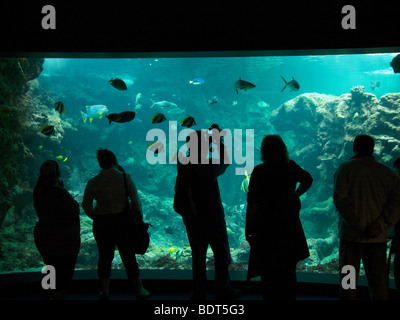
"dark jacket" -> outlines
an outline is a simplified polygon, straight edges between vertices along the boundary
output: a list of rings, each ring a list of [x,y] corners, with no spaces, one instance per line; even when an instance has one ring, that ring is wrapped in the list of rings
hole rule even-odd
[[[299,212],[301,207],[300,200],[294,193],[298,182],[308,184],[312,184],[312,176],[291,160],[288,164],[271,167],[264,163],[255,167],[251,176],[250,180],[248,196],[248,203],[257,204],[258,209],[255,214],[252,225],[248,227],[251,235],[252,235],[248,278],[251,278],[261,274],[264,264],[296,263],[300,260],[303,260],[309,256],[308,248],[306,240],[299,216]]]
[[[61,187],[53,186],[38,186],[38,184],[33,191],[34,206],[39,219],[35,226],[34,233],[35,243],[41,255],[62,256],[69,256],[78,254],[80,246],[80,234],[79,205],[68,192],[67,190]]]
[[[228,165],[223,163],[219,164],[189,164],[183,165],[178,162],[178,173],[175,187],[174,210],[183,216],[188,216],[193,214],[189,198],[193,199],[193,204],[200,216],[224,216],[223,209],[217,177],[224,173]],[[190,191],[192,195],[188,195]]]

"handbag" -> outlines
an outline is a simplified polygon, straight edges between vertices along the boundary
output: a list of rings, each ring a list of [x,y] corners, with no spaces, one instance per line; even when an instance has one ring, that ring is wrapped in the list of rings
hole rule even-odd
[[[125,186],[125,191],[127,199],[127,208],[125,211],[127,215],[127,221],[128,235],[127,233],[128,240],[132,246],[134,250],[135,254],[139,254],[144,255],[149,247],[150,239],[149,235],[148,230],[151,225],[150,223],[144,222],[142,216],[137,213],[133,208],[130,208],[129,203],[127,186],[126,175],[127,174],[123,173],[124,182]]]

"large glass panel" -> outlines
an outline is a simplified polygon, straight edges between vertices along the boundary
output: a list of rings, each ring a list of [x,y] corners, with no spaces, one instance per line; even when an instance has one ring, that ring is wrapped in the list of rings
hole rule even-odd
[[[33,240],[33,229],[37,220],[32,197],[40,166],[45,160],[54,159],[59,163],[64,186],[77,201],[81,204],[86,183],[100,171],[96,158],[96,149],[107,148],[115,153],[121,166],[131,175],[138,189],[146,221],[150,222],[151,243],[146,255],[137,256],[140,269],[159,270],[191,270],[191,250],[182,219],[173,209],[174,188],[177,171],[175,157],[185,140],[177,135],[183,131],[182,120],[188,116],[194,117],[196,124],[192,129],[207,129],[214,123],[231,131],[232,164],[218,180],[224,207],[232,259],[231,270],[247,271],[249,247],[244,235],[246,207],[246,184],[254,166],[260,163],[259,146],[264,135],[276,133],[282,136],[293,159],[314,177],[312,188],[302,198],[301,216],[311,256],[297,265],[300,272],[315,273],[338,273],[337,213],[332,201],[333,175],[338,165],[352,156],[352,141],[357,134],[364,133],[374,136],[376,159],[392,168],[393,161],[400,156],[399,139],[400,76],[394,73],[390,63],[398,53],[384,53],[272,55],[259,53],[253,56],[213,56],[189,55],[185,57],[160,57],[108,58],[45,58],[43,63],[37,60],[18,58],[0,58],[0,204],[0,273],[40,271],[44,264]],[[81,247],[76,269],[96,269],[98,253],[92,230],[92,221],[81,208]],[[157,155],[148,151],[154,140],[145,137],[156,128],[165,133],[166,145]],[[135,119],[126,123],[109,122],[105,114],[135,111]],[[236,93],[234,83],[241,78],[256,86]],[[128,90],[119,90],[108,83],[111,78],[123,79]],[[168,121],[153,124],[151,119],[157,113],[163,113]],[[117,252],[113,262],[113,269],[124,268]],[[214,269],[212,252],[209,248],[207,268]],[[54,132],[48,136],[42,133],[44,126],[54,126]],[[62,101],[66,113],[55,111],[55,103]],[[105,113],[96,113],[95,105],[106,105]],[[287,235],[283,226],[271,226],[280,229],[282,239]],[[294,80],[300,85],[298,90],[289,84]],[[280,247],[280,238],[276,238],[274,245]],[[151,164],[150,158],[161,163]]]

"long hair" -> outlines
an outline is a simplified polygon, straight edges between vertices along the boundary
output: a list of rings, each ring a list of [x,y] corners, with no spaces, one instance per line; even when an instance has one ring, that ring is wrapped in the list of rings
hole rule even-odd
[[[285,144],[282,138],[278,135],[266,135],[263,139],[261,146],[261,159],[264,163],[273,164],[287,164],[289,161],[289,155]]]
[[[42,187],[53,186],[57,181],[57,180],[60,176],[60,170],[59,166],[57,162],[53,160],[47,160],[41,165],[40,170],[40,174],[37,182],[37,186]]]

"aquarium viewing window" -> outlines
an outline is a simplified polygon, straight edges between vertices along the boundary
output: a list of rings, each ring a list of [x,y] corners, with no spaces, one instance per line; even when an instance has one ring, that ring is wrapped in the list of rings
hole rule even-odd
[[[218,181],[224,208],[232,260],[230,267],[234,279],[245,280],[250,248],[244,236],[247,186],[254,166],[261,163],[259,149],[263,136],[269,134],[280,134],[287,146],[290,157],[311,174],[314,180],[312,187],[301,197],[302,207],[300,214],[311,257],[298,263],[299,281],[324,282],[328,274],[337,282],[338,258],[337,213],[332,201],[334,172],[339,165],[352,156],[352,143],[355,136],[362,133],[371,135],[375,141],[375,158],[390,167],[400,155],[400,120],[396,115],[400,106],[400,75],[394,73],[390,63],[400,52],[400,48],[369,50],[224,53],[207,53],[132,55],[94,55],[72,54],[28,57],[0,58],[0,163],[0,274],[40,273],[44,264],[34,242],[33,231],[37,218],[33,204],[32,195],[41,163],[51,158],[58,162],[65,188],[81,205],[86,183],[100,171],[96,158],[96,149],[107,148],[115,153],[119,163],[132,177],[137,187],[145,218],[150,224],[150,246],[146,254],[136,256],[144,276],[160,278],[191,278],[191,250],[181,216],[174,211],[173,202],[177,159],[186,153],[185,142],[187,134],[194,130],[208,130],[213,123],[226,130],[225,140],[231,164]],[[93,271],[97,268],[98,252],[92,229],[92,221],[80,206],[81,246],[75,270]],[[207,270],[214,270],[213,254],[210,248],[207,253]],[[112,269],[124,269],[117,250]],[[285,226],[273,226],[281,229],[281,240],[286,236]],[[121,79],[126,87],[121,90],[121,83],[112,83],[116,79]],[[278,237],[274,245],[280,247],[280,241]],[[123,271],[114,271],[123,276]]]

